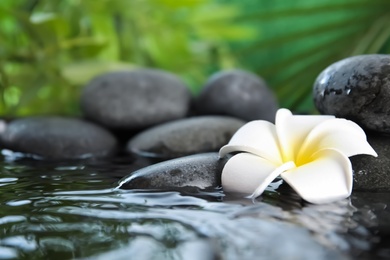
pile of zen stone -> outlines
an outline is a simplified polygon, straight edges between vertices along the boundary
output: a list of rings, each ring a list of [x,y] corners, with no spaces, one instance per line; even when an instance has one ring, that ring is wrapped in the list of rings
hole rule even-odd
[[[314,85],[313,94],[315,104],[318,110],[323,114],[330,114],[338,117],[350,119],[360,125],[366,132],[368,141],[378,154],[378,158],[362,155],[354,156],[351,159],[354,170],[354,190],[390,191],[390,55],[362,55],[348,58],[335,63],[326,68],[317,78]]]
[[[173,74],[159,70],[147,69],[130,71],[113,72],[102,75],[92,80],[83,90],[80,103],[84,118],[46,117],[33,117],[18,119],[7,124],[1,134],[1,144],[3,148],[41,158],[55,160],[110,157],[120,154],[130,154],[135,157],[156,158],[163,162],[140,170],[142,175],[151,176],[139,182],[133,181],[130,188],[153,188],[187,186],[194,186],[202,188],[219,185],[220,170],[225,161],[219,160],[216,153],[245,122],[258,119],[267,120],[273,122],[278,105],[275,97],[262,79],[251,73],[240,70],[220,72],[210,77],[199,96],[193,97],[185,84]],[[330,114],[355,121],[366,130],[369,141],[379,155],[378,159],[368,156],[356,156],[352,158],[355,174],[355,189],[366,190],[388,190],[390,186],[389,174],[390,170],[390,139],[387,135],[390,131],[390,55],[364,55],[349,58],[331,65],[319,75],[315,83],[313,92],[315,105],[322,114]]]

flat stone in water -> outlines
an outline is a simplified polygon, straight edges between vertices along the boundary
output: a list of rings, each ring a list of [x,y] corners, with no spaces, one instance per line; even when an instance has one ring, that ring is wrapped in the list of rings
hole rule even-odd
[[[81,101],[82,112],[90,119],[113,129],[120,129],[137,130],[168,121],[184,117],[187,113],[189,106],[191,96],[189,90],[183,82],[173,74],[159,70],[147,69],[141,69],[132,71],[113,72],[102,75],[94,79],[87,85],[82,94]]]
[[[242,219],[230,219],[223,215],[216,215],[212,213],[204,212],[205,217],[199,217],[198,223],[204,226],[205,236],[217,236],[219,239],[209,238],[198,239],[186,242],[172,240],[177,243],[168,247],[152,236],[148,236],[131,238],[130,243],[122,248],[117,249],[110,252],[98,255],[94,255],[88,259],[93,259],[102,260],[109,259],[124,260],[129,259],[129,255],[134,256],[134,259],[162,259],[211,260],[223,259],[230,260],[242,259],[243,260],[272,260],[289,259],[312,260],[344,260],[349,259],[339,252],[327,248],[318,243],[306,229],[273,220],[248,218]],[[173,229],[175,235],[177,236],[180,230]],[[188,220],[194,217],[187,215]],[[181,212],[174,212],[180,216]],[[198,212],[193,212],[192,215],[196,214]]]
[[[359,211],[360,222],[370,229],[373,234],[382,238],[380,240],[373,238],[374,246],[370,249],[375,252],[365,252],[366,256],[361,259],[375,259],[373,255],[383,256],[379,259],[390,259],[390,252],[389,248],[390,242],[389,238],[390,230],[390,209],[389,205],[390,199],[390,192],[354,192],[351,196],[351,200],[353,204]],[[369,255],[370,253],[371,257]]]
[[[390,135],[382,135],[377,133],[367,132],[367,140],[377,153],[379,157],[375,157],[366,155],[357,155],[350,158],[353,166],[354,174],[354,184],[353,189],[359,191],[390,191]]]
[[[186,187],[195,187],[203,189],[220,186],[222,181],[220,180],[222,169],[228,159],[220,159],[217,153],[205,153],[203,154],[199,154],[187,156],[162,162],[143,168],[132,173],[128,176],[119,181],[119,185],[118,188],[129,189],[151,189],[174,190]]]
[[[315,104],[319,111],[324,114],[330,114],[352,120],[359,124],[366,129],[378,131],[390,134],[390,55],[383,55],[373,54],[371,55],[363,55],[351,57],[332,64],[321,73],[315,81],[313,93]]]
[[[235,70],[225,71],[214,74],[207,82],[199,96],[195,102],[195,110],[201,114],[212,114],[227,115],[239,118],[248,121],[260,119],[273,122],[278,108],[278,105],[275,97],[262,78],[252,73],[237,69]]]
[[[0,136],[3,147],[15,151],[39,156],[50,159],[76,159],[88,157],[103,157],[113,155],[116,150],[117,142],[111,133],[101,127],[89,122],[74,118],[50,117],[32,117],[30,118],[18,119],[10,122]]]
[[[213,245],[210,241],[198,239],[193,241],[186,242],[168,250],[165,245],[151,237],[145,237],[138,237],[132,238],[130,243],[124,247],[110,252],[89,257],[88,259],[101,260],[111,259],[120,260],[128,260],[130,255],[134,259],[150,260],[155,259],[175,259],[198,260],[200,259],[205,260],[213,260],[220,259],[217,252],[213,252]],[[181,256],[178,258],[172,257],[174,256]]]
[[[202,116],[178,120],[153,127],[142,132],[131,139],[127,145],[127,151],[142,156],[162,158],[173,158],[193,154],[218,151],[223,145],[227,144],[232,136],[245,122],[236,118],[221,116]]]

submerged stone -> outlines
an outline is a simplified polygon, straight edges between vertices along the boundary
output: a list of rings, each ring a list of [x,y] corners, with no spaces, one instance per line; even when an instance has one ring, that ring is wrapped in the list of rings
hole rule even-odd
[[[203,189],[220,186],[222,181],[220,180],[222,169],[228,159],[220,159],[217,153],[205,153],[203,154],[197,154],[170,160],[162,162],[143,168],[132,173],[128,176],[119,181],[119,185],[118,188],[129,189],[152,189],[175,190],[179,188],[190,187],[195,187]]]
[[[332,64],[321,73],[317,78],[315,82],[313,92],[315,105],[322,114],[329,114],[349,119],[354,121],[366,129],[378,131],[390,134],[390,55],[385,55],[373,54],[371,55],[363,55],[351,57]]]
[[[133,259],[144,259],[148,260],[157,259],[213,260],[225,259],[230,260],[273,260],[288,259],[311,260],[343,260],[350,259],[341,252],[327,248],[316,241],[312,234],[303,228],[271,219],[257,219],[252,217],[232,219],[231,214],[224,214],[205,211],[185,210],[176,209],[171,212],[163,211],[166,215],[158,214],[164,221],[160,219],[161,227],[152,229],[145,224],[132,224],[140,227],[127,244],[123,244],[121,248],[93,256],[85,259],[103,260],[108,259],[122,260]],[[172,228],[170,222],[172,218],[190,228]],[[151,223],[150,219],[142,220],[142,213],[137,212],[142,222]],[[194,230],[198,232],[199,238],[191,238]],[[160,230],[167,233],[156,233],[152,230]],[[148,211],[153,217],[156,213]],[[142,232],[150,232],[146,236]]]
[[[377,153],[379,157],[375,157],[366,155],[357,155],[350,158],[351,160],[354,172],[354,184],[353,189],[359,191],[390,191],[390,135],[382,135],[377,133],[367,132],[367,139],[369,143]]]
[[[351,196],[351,201],[354,207],[358,210],[361,224],[367,227],[369,227],[373,234],[381,236],[387,237],[390,232],[390,209],[389,205],[390,199],[390,192],[354,192]],[[388,247],[388,241],[386,238],[376,242],[382,243],[382,246],[378,245],[375,246],[378,251],[383,250],[383,253],[388,252],[384,255],[390,256],[389,251],[383,249]],[[365,258],[370,260],[370,257]]]
[[[119,260],[138,259],[142,260],[163,259],[167,259],[204,260],[214,260],[221,259],[217,252],[213,251],[212,243],[205,239],[198,239],[186,242],[178,241],[176,247],[168,247],[151,236],[141,236],[130,239],[130,243],[120,248],[107,253],[92,256],[87,259],[102,260],[112,259]]]
[[[117,142],[111,133],[97,125],[75,118],[49,117],[32,117],[30,118],[18,119],[7,124],[6,129],[2,132],[0,136],[3,147],[14,151],[21,152],[51,159],[77,159],[89,157],[103,157],[113,155],[116,150]]]
[[[263,120],[274,121],[278,105],[275,97],[263,79],[252,73],[237,69],[235,70],[225,71],[214,74],[208,81],[200,94],[195,101],[195,110],[201,114],[212,114],[227,115],[239,118],[248,121],[260,119]]]
[[[220,116],[202,116],[178,120],[153,127],[142,132],[137,135],[130,140],[127,145],[127,151],[142,156],[164,158],[173,158],[193,154],[218,151],[223,145],[227,144],[232,136],[245,122],[235,118]]]
[[[148,69],[141,69],[132,71],[113,72],[102,75],[94,79],[87,85],[82,94],[81,99],[81,108],[85,115],[90,119],[110,128],[117,129],[140,129],[168,121],[184,117],[187,113],[189,106],[191,96],[189,90],[183,82],[177,77],[170,73],[158,70]]]

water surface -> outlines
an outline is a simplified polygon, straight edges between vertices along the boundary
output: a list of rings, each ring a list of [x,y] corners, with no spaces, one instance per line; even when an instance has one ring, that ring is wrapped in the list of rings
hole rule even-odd
[[[385,259],[390,257],[389,243],[390,213],[387,204],[390,194],[354,193],[351,198],[325,205],[314,205],[305,203],[288,187],[279,181],[270,186],[265,195],[254,202],[231,194],[226,194],[219,188],[209,190],[157,191],[115,189],[119,179],[149,163],[126,158],[103,161],[88,160],[61,162],[46,162],[41,160],[20,158],[14,154],[3,153],[0,164],[0,232],[0,259],[209,259],[288,259],[294,257],[298,259]]]

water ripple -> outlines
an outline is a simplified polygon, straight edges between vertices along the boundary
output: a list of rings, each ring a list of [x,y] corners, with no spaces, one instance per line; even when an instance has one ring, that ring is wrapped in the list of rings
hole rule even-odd
[[[21,259],[126,259],[130,252],[137,259],[283,259],[291,258],[302,259],[345,259],[365,256],[386,257],[390,255],[386,248],[386,240],[382,239],[390,228],[390,210],[387,205],[390,195],[355,193],[351,198],[324,205],[313,205],[304,202],[287,186],[278,181],[268,188],[264,195],[253,202],[233,194],[224,194],[221,189],[202,190],[186,189],[179,191],[122,190],[115,188],[115,183],[128,172],[129,167],[125,163],[91,162],[48,163],[29,159],[3,163],[0,178],[2,200],[0,206],[0,258]]]

